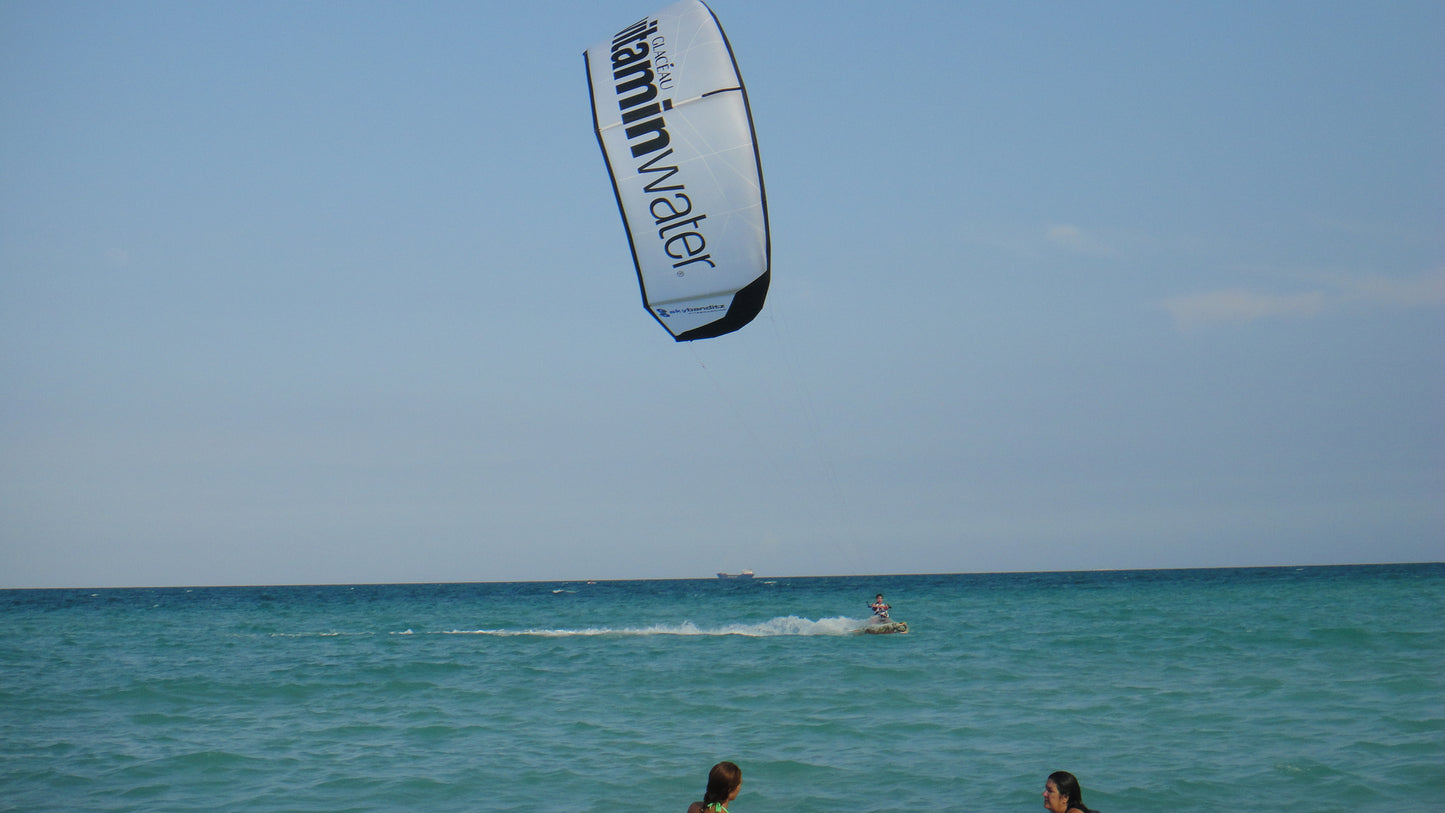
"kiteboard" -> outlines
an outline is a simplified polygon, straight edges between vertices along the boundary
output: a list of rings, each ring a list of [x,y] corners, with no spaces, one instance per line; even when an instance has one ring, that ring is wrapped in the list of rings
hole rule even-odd
[[[876,623],[870,623],[860,628],[855,632],[858,634],[884,634],[907,633],[909,630],[908,623],[900,621],[877,621],[875,618]]]

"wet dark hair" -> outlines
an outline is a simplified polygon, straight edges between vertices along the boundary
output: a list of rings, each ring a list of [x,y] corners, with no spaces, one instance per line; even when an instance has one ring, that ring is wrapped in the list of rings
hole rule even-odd
[[[741,783],[741,769],[734,763],[727,761],[722,761],[713,766],[709,773],[706,790],[703,801],[703,805],[726,801],[731,794]]]
[[[1052,782],[1060,793],[1064,795],[1068,802],[1067,809],[1077,808],[1088,813],[1097,813],[1083,803],[1080,784],[1074,775],[1066,771],[1058,771],[1049,775],[1048,780]]]

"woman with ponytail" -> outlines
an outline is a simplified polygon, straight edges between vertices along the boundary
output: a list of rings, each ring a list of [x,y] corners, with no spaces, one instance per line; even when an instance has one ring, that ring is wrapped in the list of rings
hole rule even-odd
[[[739,793],[742,780],[741,769],[733,762],[723,761],[713,766],[709,773],[704,799],[700,802],[695,802],[688,808],[688,813],[728,813],[728,805]]]

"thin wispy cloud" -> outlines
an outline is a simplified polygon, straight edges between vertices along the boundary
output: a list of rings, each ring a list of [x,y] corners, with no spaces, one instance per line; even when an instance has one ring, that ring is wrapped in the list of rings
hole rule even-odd
[[[1048,227],[1044,235],[1049,243],[1066,249],[1077,254],[1096,257],[1111,256],[1117,252],[1099,235],[1072,224],[1056,224]]]
[[[1349,307],[1417,308],[1445,306],[1445,267],[1421,274],[1407,277],[1368,275],[1331,274],[1323,278],[1326,284],[1315,290],[1285,293],[1271,293],[1242,289],[1227,289],[1177,296],[1165,300],[1161,303],[1181,331],[1191,331],[1214,325],[1249,322],[1262,319],[1304,318],[1320,316]]]
[[[1187,331],[1218,323],[1247,322],[1265,318],[1307,317],[1317,315],[1325,309],[1327,296],[1321,291],[1287,294],[1272,294],[1237,289],[1215,291],[1170,298],[1162,303],[1180,329]]]
[[[1394,307],[1433,307],[1445,305],[1445,266],[1429,272],[1404,278],[1375,275],[1356,277],[1344,277],[1339,280],[1340,295],[1343,300]]]

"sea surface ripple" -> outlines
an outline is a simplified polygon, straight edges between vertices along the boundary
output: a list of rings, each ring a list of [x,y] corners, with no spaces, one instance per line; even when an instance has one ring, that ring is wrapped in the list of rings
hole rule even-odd
[[[733,812],[803,811],[1039,810],[1044,776],[1062,768],[1081,777],[1089,805],[1107,813],[1276,809],[1305,803],[1317,811],[1394,811],[1417,808],[1445,779],[1445,566],[1436,564],[1172,571],[551,583],[0,591],[0,809],[32,811],[599,811],[620,806],[679,811],[701,796],[707,768],[722,758],[740,763],[746,780]],[[907,635],[855,635],[874,592],[882,591],[911,630]]]

